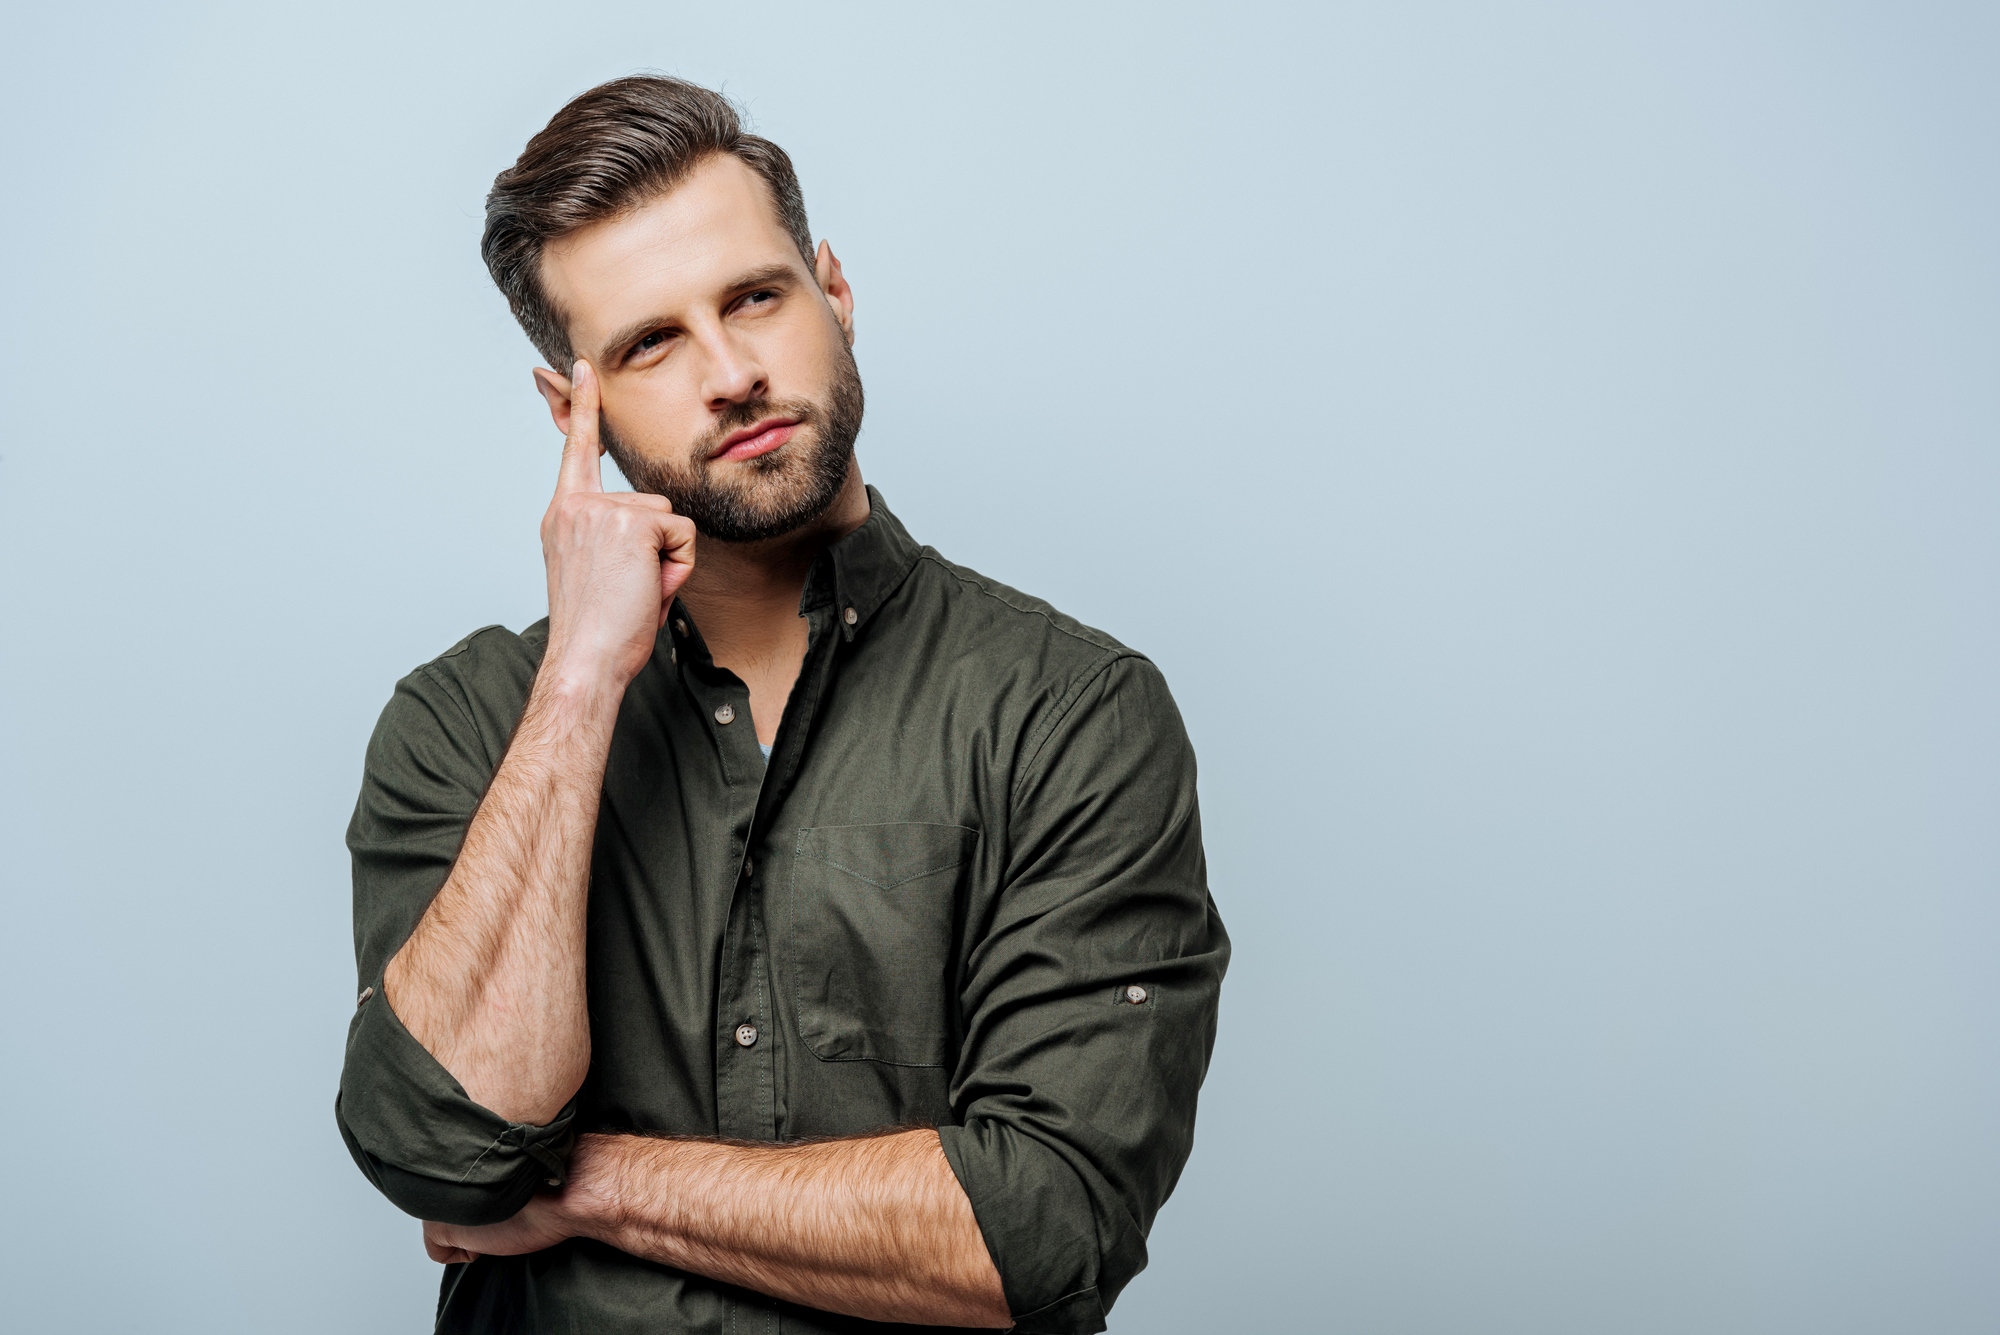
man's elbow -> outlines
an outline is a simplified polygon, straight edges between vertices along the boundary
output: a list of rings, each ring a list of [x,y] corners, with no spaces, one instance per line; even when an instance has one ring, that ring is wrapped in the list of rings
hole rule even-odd
[[[469,1227],[504,1221],[520,1211],[539,1188],[563,1181],[565,1163],[558,1152],[568,1145],[538,1146],[524,1153],[524,1147],[495,1144],[493,1153],[480,1156],[469,1171],[459,1172],[456,1163],[415,1166],[397,1162],[371,1149],[357,1134],[345,1110],[337,1100],[336,1115],[342,1138],[357,1166],[382,1195],[403,1212],[420,1219]]]
[[[335,1111],[341,1134],[362,1173],[397,1207],[419,1218],[469,1226],[498,1222],[514,1215],[540,1187],[563,1182],[573,1141],[574,1101],[539,1123],[512,1120],[476,1101],[405,1028],[383,999],[365,1001],[352,1023]]]

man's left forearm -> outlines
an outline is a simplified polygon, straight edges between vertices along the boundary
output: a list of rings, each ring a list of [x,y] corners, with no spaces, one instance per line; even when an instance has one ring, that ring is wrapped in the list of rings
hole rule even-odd
[[[782,1145],[626,1136],[584,1136],[571,1159],[569,1184],[561,1193],[539,1197],[514,1220],[484,1229],[426,1225],[426,1239],[436,1260],[537,1250],[569,1236],[588,1236],[640,1257],[815,1308],[882,1321],[995,1328],[1012,1324],[1002,1287],[970,1205],[933,1130],[915,1130],[873,1137]]]

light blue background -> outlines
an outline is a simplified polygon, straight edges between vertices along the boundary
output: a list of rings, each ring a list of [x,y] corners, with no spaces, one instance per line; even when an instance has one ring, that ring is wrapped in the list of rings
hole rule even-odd
[[[0,838],[5,878],[0,1326],[15,1332],[321,1332],[425,1329],[436,1283],[415,1232],[350,1167],[330,1113],[352,983],[343,831],[367,733],[395,678],[477,626],[542,614],[537,523],[558,455],[520,337],[476,256],[484,188],[564,98],[603,78],[652,67],[725,86],[799,161],[812,218],[854,279],[869,407],[861,459],[920,539],[1113,632],[1163,665],[1200,750],[1213,888],[1239,945],[1195,1155],[1114,1331],[1974,1333],[2000,1328],[2000,760],[2000,187],[2000,21],[1990,5],[908,6],[402,4],[11,7],[0,68],[4,426],[0,455]]]

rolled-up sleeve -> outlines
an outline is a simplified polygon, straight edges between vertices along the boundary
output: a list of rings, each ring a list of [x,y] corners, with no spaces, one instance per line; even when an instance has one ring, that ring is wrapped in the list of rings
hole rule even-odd
[[[953,1079],[953,1104],[961,1125],[939,1128],[945,1152],[974,1209],[1019,1329],[1027,1335],[1100,1331],[1117,1292],[1146,1264],[1145,1237],[1192,1150],[1197,1095],[1212,1049],[1229,942],[1207,888],[1192,754],[1180,716],[1156,667],[1140,657],[1118,657],[1075,686],[1052,710],[1015,784],[1003,886],[968,967],[961,998],[967,1033]]]
[[[346,840],[352,855],[359,1004],[350,1025],[335,1112],[342,1136],[362,1172],[398,1207],[421,1218],[460,1224],[494,1223],[517,1212],[540,1185],[562,1179],[573,1136],[574,1103],[545,1127],[513,1123],[470,1099],[461,1086],[404,1027],[383,994],[382,971],[413,930],[451,870],[474,812],[503,754],[512,719],[482,717],[453,673],[433,664],[400,682],[370,741],[361,792]]]

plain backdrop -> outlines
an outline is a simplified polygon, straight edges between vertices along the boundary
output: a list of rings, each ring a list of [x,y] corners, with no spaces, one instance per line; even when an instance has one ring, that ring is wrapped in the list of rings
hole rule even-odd
[[[484,190],[563,99],[605,78],[652,68],[721,86],[797,158],[816,234],[832,239],[855,286],[868,411],[860,458],[919,539],[1115,634],[1162,665],[1198,747],[1213,891],[1238,944],[1193,1159],[1112,1322],[1114,1332],[1325,1331],[1368,1335],[1991,1331],[2000,1326],[2000,694],[2000,79],[2000,13],[1983,5],[532,5],[9,5],[0,57],[0,390],[0,943],[0,1327],[17,1332],[341,1332],[427,1329],[437,1268],[347,1160],[330,1112],[353,991],[344,831],[367,735],[396,678],[478,626],[544,614],[537,530],[561,444],[529,382],[533,359],[476,256]]]

